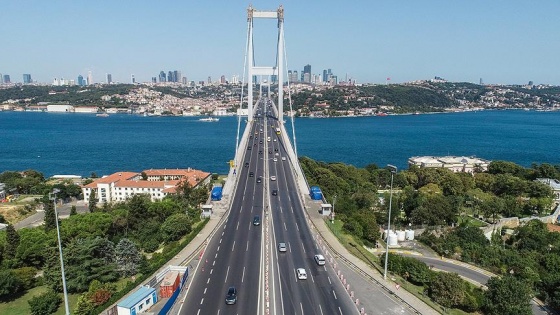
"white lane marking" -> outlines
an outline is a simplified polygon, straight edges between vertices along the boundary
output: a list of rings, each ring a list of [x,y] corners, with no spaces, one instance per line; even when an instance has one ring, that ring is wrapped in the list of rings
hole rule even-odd
[[[330,284],[332,284],[330,277],[328,276],[329,285]]]
[[[246,251],[248,251],[249,243],[249,241],[247,241]]]
[[[243,283],[244,281],[245,267],[243,267],[243,270],[241,282]]]
[[[237,229],[238,231],[239,223],[238,221],[236,228],[236,231]]]
[[[289,251],[292,252],[291,248],[291,244],[288,242]]]
[[[220,246],[218,246],[217,249],[218,252],[220,250]]]
[[[227,283],[227,279],[229,274],[229,265],[226,273],[226,275],[224,283]]]
[[[200,304],[202,305],[204,301],[204,298],[202,298]]]
[[[215,260],[217,258],[218,254],[217,252],[215,255]]]
[[[212,266],[214,266],[216,261],[214,260],[212,264]]]
[[[281,206],[280,208],[280,212],[283,213],[282,208]]]
[[[304,314],[303,309],[302,303],[300,301],[301,314],[303,315]]]
[[[314,278],[312,274],[310,273],[311,278],[313,283],[314,283]]]
[[[296,221],[296,227],[299,232],[299,227]]]
[[[232,253],[234,250],[235,246],[235,242],[234,240],[232,248]]]
[[[284,226],[286,231],[287,231],[287,227],[285,222],[284,221]]]
[[[202,294],[206,294],[207,290],[207,286],[204,290],[204,293]]]
[[[341,308],[339,306],[339,311],[341,315],[343,314]]]
[[[302,247],[304,254],[306,251],[305,252],[305,247],[302,241]]]
[[[220,245],[222,241],[222,238],[220,238],[219,243]]]
[[[323,314],[322,308],[320,304],[319,306],[321,315],[322,314]]]
[[[207,284],[209,284],[210,280],[210,278],[207,279]]]
[[[335,299],[336,301],[337,297],[335,291],[334,290],[332,291]]]
[[[222,233],[222,237],[224,235],[225,231],[223,231]]]
[[[199,315],[201,310],[199,308],[197,314],[198,315]]]
[[[211,269],[210,272],[211,275],[213,273],[213,269]]]

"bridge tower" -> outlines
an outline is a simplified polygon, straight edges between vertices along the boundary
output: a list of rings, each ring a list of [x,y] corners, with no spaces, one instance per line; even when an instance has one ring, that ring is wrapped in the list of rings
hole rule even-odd
[[[278,122],[282,124],[283,122],[283,92],[284,72],[282,67],[284,60],[284,32],[283,28],[284,16],[284,10],[281,5],[276,11],[261,11],[255,10],[251,5],[247,10],[248,32],[247,58],[248,70],[248,120],[253,121],[253,110],[255,106],[253,99],[253,78],[258,75],[263,76],[268,76],[269,83],[273,75],[277,75],[278,89],[278,99],[277,104],[278,108]],[[253,20],[257,18],[264,19],[278,19],[278,31],[277,54],[276,65],[270,66],[254,66],[253,43]]]

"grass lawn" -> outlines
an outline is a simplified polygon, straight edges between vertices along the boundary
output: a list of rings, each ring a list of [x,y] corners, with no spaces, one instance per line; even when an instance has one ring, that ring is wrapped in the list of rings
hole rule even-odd
[[[7,315],[12,315],[29,314],[30,312],[28,301],[32,298],[41,294],[47,290],[47,286],[40,286],[30,290],[25,294],[21,297],[11,302],[4,303],[0,303],[0,314]],[[75,307],[78,298],[78,294],[69,294],[69,305],[71,313]],[[57,312],[53,313],[59,315],[64,315],[65,313],[64,300],[63,300]]]
[[[470,227],[475,227],[477,228],[487,226],[487,224],[481,221],[468,216],[458,216],[457,219],[457,224],[460,224],[465,223]]]

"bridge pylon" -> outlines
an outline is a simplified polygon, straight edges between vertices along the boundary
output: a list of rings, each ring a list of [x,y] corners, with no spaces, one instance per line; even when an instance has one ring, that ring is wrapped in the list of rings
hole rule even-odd
[[[281,5],[276,11],[259,11],[250,6],[247,10],[248,32],[247,61],[248,67],[248,121],[253,121],[253,111],[255,107],[253,96],[254,76],[267,76],[269,83],[272,76],[276,75],[278,84],[278,100],[276,104],[278,105],[278,119],[279,123],[283,124],[283,91],[284,73],[283,69],[284,55],[284,32],[283,28],[284,16],[284,10]],[[254,19],[278,19],[278,33],[277,54],[276,65],[270,66],[255,66],[254,62],[253,45],[253,23]]]

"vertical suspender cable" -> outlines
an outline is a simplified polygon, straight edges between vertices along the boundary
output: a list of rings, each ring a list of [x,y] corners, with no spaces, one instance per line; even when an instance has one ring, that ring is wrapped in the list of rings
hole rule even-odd
[[[244,62],[241,92],[239,109],[241,113],[242,109],[244,93],[245,75],[245,74],[247,62],[247,54],[249,43],[249,29],[251,25],[251,21],[249,21],[248,24],[247,38]],[[240,113],[238,114],[237,131],[236,142],[235,157],[237,157],[237,155],[239,147],[240,129],[241,117]],[[236,166],[238,164],[236,160],[235,162]]]
[[[294,116],[292,108],[291,90],[290,85],[290,79],[288,75],[287,85],[288,89],[288,97],[291,117],[292,133],[293,142],[296,161],[297,161],[298,157],[297,148],[296,136],[295,131]],[[282,38],[282,39],[284,46],[284,57],[285,61],[286,71],[287,73],[288,65],[286,50],[286,47],[284,38]]]

